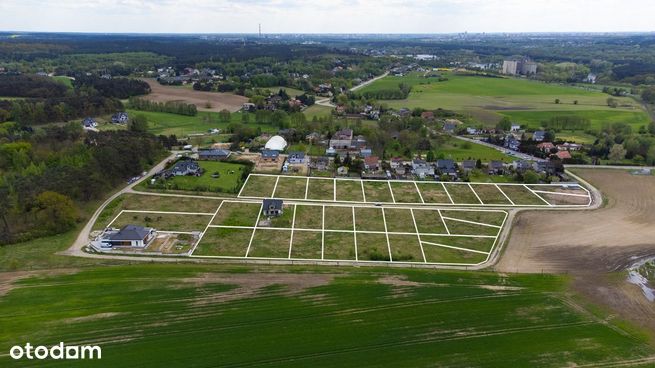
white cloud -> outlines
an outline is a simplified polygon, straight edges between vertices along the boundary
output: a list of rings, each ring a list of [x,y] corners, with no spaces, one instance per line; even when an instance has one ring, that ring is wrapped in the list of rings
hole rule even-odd
[[[27,0],[1,0],[0,11],[3,16],[1,30],[34,31],[206,33],[256,32],[259,22],[266,33],[427,33],[478,32],[522,32],[585,31],[599,32],[624,31],[651,31],[655,29],[650,15],[655,14],[655,2],[648,0],[509,0],[335,0],[313,2],[296,0],[112,0],[67,0],[49,1]]]

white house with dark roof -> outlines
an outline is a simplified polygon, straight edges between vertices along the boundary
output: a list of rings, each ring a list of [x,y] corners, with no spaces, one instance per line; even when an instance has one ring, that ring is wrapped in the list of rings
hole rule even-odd
[[[304,152],[289,152],[287,159],[288,164],[306,164],[307,162],[307,157]]]
[[[113,229],[109,230],[102,234],[98,241],[94,242],[102,248],[125,247],[131,247],[144,248],[155,238],[156,234],[155,229],[136,225],[126,225],[119,230]]]

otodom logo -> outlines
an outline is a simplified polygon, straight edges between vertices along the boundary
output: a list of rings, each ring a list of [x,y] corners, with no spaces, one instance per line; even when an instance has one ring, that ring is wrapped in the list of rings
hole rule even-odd
[[[27,359],[31,360],[35,359],[42,360],[48,359],[61,360],[94,359],[101,359],[101,348],[98,346],[74,345],[66,345],[62,342],[59,343],[50,347],[42,346],[34,346],[28,342],[24,346],[16,345],[10,349],[10,355],[14,360]]]

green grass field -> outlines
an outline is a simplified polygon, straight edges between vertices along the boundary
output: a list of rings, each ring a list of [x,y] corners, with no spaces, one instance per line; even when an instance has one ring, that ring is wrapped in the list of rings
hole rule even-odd
[[[494,160],[506,162],[512,162],[514,158],[496,149],[479,144],[463,141],[450,136],[441,136],[434,145],[436,147],[435,151],[438,156],[448,159],[452,159],[458,162],[471,159],[475,160],[479,159],[484,163]]]
[[[543,121],[546,121],[553,117],[562,116],[573,116],[588,119],[591,125],[591,129],[598,130],[602,128],[603,124],[608,124],[620,122],[630,124],[635,132],[642,126],[648,125],[651,121],[648,115],[644,112],[640,110],[627,111],[611,109],[612,110],[592,110],[570,111],[504,111],[500,113],[521,124],[535,129],[541,127]]]
[[[566,277],[543,275],[499,275],[495,273],[381,269],[353,269],[261,267],[254,268],[222,265],[143,265],[81,269],[69,274],[33,277],[16,281],[0,301],[0,351],[8,352],[12,345],[29,341],[40,346],[58,343],[99,344],[102,348],[102,360],[38,360],[38,367],[111,367],[126,366],[153,367],[278,366],[282,367],[449,366],[506,367],[509,360],[513,366],[567,366],[617,362],[651,355],[655,352],[635,330],[624,330],[624,324],[604,314],[594,316],[568,297]],[[6,353],[0,356],[0,366],[18,366]]]
[[[607,106],[607,94],[576,87],[538,82],[525,79],[511,78],[493,78],[477,76],[467,76],[446,72],[442,74],[449,80],[440,82],[433,78],[424,78],[418,73],[412,73],[403,77],[388,76],[363,88],[362,92],[382,89],[397,88],[399,83],[405,83],[413,86],[409,97],[404,100],[383,101],[393,108],[414,108],[419,107],[427,109],[443,108],[464,113],[491,125],[504,116],[516,117],[521,123],[524,114],[528,124],[535,124],[555,114],[562,113],[589,116],[594,126],[606,121],[622,121],[627,119],[629,123],[636,125],[642,124],[649,118],[636,101],[626,97],[616,98],[621,106],[615,110]],[[556,99],[560,100],[559,104],[554,103]]]
[[[211,129],[217,128],[223,130],[227,127],[229,123],[220,122],[218,113],[210,112],[200,112],[195,116],[188,116],[159,112],[152,112],[136,110],[127,110],[130,116],[143,115],[147,118],[149,125],[149,132],[158,135],[169,135],[174,134],[179,137],[183,137],[189,134],[201,134],[206,133]],[[247,125],[260,128],[265,132],[276,132],[277,128],[272,125],[266,124],[257,124],[252,121],[255,117],[251,116],[251,122]],[[236,123],[241,123],[241,113],[231,113],[231,122]]]
[[[244,170],[246,170],[246,166],[236,163],[209,161],[198,161],[199,165],[204,171],[202,175],[198,177],[194,176],[178,176],[171,178],[166,181],[166,185],[171,185],[175,188],[182,190],[201,191],[215,191],[229,193],[237,193],[241,186],[242,182],[242,175]],[[216,173],[220,174],[218,178],[211,177]]]

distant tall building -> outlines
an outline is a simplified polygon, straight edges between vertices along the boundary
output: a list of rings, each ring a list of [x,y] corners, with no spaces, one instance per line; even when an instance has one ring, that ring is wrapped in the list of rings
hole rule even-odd
[[[508,75],[532,75],[537,73],[537,63],[531,61],[527,59],[520,60],[505,60],[503,63],[502,73]]]

